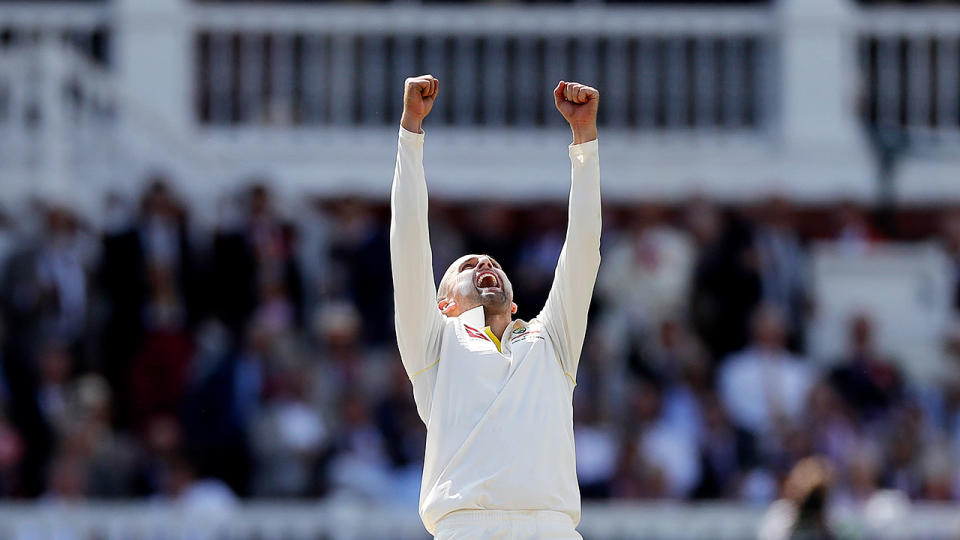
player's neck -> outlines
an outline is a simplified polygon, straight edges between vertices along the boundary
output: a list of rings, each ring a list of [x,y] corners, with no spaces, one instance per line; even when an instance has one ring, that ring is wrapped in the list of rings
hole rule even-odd
[[[512,316],[508,313],[486,313],[485,309],[485,323],[498,338],[502,336],[504,331],[512,323]]]

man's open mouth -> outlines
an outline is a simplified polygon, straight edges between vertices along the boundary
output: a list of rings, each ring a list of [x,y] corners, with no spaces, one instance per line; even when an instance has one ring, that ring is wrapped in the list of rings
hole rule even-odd
[[[495,273],[491,271],[482,271],[477,273],[475,283],[478,289],[495,288],[501,288],[499,279]]]

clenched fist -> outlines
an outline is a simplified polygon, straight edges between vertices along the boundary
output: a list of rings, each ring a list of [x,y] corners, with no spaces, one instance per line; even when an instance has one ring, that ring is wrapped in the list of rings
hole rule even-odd
[[[439,81],[431,75],[423,75],[416,77],[410,77],[405,80],[404,99],[404,105],[401,122],[403,128],[414,133],[420,133],[422,120],[430,113],[439,90]]]
[[[595,88],[574,82],[560,81],[554,91],[555,103],[558,110],[570,125],[574,135],[574,144],[591,141],[597,137],[596,128],[596,123],[599,101],[599,93]]]

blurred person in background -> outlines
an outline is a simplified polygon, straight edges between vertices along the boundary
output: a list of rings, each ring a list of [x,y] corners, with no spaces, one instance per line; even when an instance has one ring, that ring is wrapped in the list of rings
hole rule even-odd
[[[747,343],[749,337],[750,317],[761,299],[762,291],[757,259],[748,225],[741,217],[734,214],[725,215],[715,203],[703,197],[690,200],[685,209],[685,220],[696,247],[696,252],[689,304],[691,323],[713,359],[722,361],[731,353],[740,349]]]
[[[564,209],[550,206],[528,213],[528,221],[522,229],[526,231],[517,249],[515,277],[515,302],[519,306],[542,306],[546,300],[558,258],[564,242]],[[476,253],[485,253],[488,251],[472,251]]]
[[[609,421],[604,418],[598,408],[582,390],[574,397],[574,428],[578,478],[582,497],[586,499],[606,499],[611,497],[618,450],[618,435]]]
[[[885,462],[881,482],[883,486],[901,491],[911,498],[920,498],[924,490],[925,476],[922,460],[925,449],[934,442],[932,438],[934,434],[928,430],[923,410],[917,404],[908,404],[896,411],[885,433]]]
[[[433,201],[429,213],[431,237],[432,239],[434,276],[442,277],[446,269],[446,261],[454,260],[462,254],[468,251],[466,244],[468,233],[464,230],[465,226],[462,222],[464,213],[461,206],[441,201]]]
[[[254,414],[250,432],[252,449],[255,453],[256,467],[253,490],[256,496],[273,497],[302,497],[314,495],[312,481],[329,444],[331,435],[327,423],[310,400],[308,366],[293,363],[289,365],[275,366],[268,382],[269,388],[263,404]]]
[[[199,476],[220,478],[227,483],[234,492],[242,496],[248,493],[251,466],[248,432],[252,407],[247,404],[259,399],[260,388],[256,383],[256,366],[246,362],[229,330],[223,323],[211,318],[200,323],[197,329],[195,350],[190,366],[181,412],[186,455],[194,465]]]
[[[782,197],[770,197],[761,207],[753,235],[754,248],[758,262],[762,303],[778,308],[785,317],[787,340],[792,350],[797,350],[802,341],[804,324],[806,313],[806,255],[795,227],[793,209],[788,201]]]
[[[809,394],[809,401],[805,429],[810,435],[814,451],[830,460],[832,464],[845,469],[851,466],[852,460],[859,456],[858,450],[867,445],[868,439],[863,435],[864,427],[859,423],[849,407],[845,406],[840,396],[826,380],[819,380],[812,388]]]
[[[955,309],[960,310],[960,208],[952,208],[945,211],[941,219],[940,234],[942,244],[951,262],[951,273],[950,277],[954,292],[954,305]]]
[[[195,467],[190,461],[182,459],[174,459],[170,465],[169,476],[165,486],[165,492],[161,495],[166,499],[177,503],[184,512],[209,518],[218,514],[228,513],[236,509],[238,505],[237,497],[224,482],[217,478],[199,476]],[[190,536],[196,536],[194,531]]]
[[[871,224],[865,211],[853,201],[842,201],[834,213],[834,233],[832,237],[836,244],[845,252],[851,255],[859,255],[863,254],[880,239],[880,235]]]
[[[838,468],[835,495],[837,506],[843,508],[863,509],[880,488],[880,470],[881,464],[875,442],[871,442],[855,449],[845,464]]]
[[[686,320],[695,253],[693,243],[686,233],[669,225],[664,216],[664,209],[653,203],[645,203],[629,214],[626,230],[605,250],[605,261],[598,278],[597,293],[607,309],[602,325],[613,334],[611,339],[617,351],[637,350],[646,342],[655,340],[663,322]]]
[[[391,309],[388,302],[391,296],[389,276],[383,270],[389,266],[389,252],[387,232],[376,214],[372,205],[364,201],[352,199],[343,201],[337,206],[335,226],[338,234],[332,239],[330,256],[343,279],[343,291],[347,300],[354,305],[364,323],[364,339],[366,343],[382,344],[392,333]]]
[[[13,406],[13,392],[6,372],[5,345],[5,329],[2,316],[0,316],[0,497],[10,497],[18,492],[20,485],[20,469],[24,455],[25,444],[19,430],[10,419],[10,412]]]
[[[89,497],[104,498],[117,498],[128,495],[132,491],[138,456],[137,447],[128,436],[115,430],[112,425],[113,413],[112,395],[108,383],[101,375],[87,374],[76,379],[71,385],[69,397],[69,411],[67,421],[58,434],[58,449],[61,455],[76,457],[83,462],[86,473],[86,490]]]
[[[517,234],[519,227],[517,212],[510,204],[486,202],[472,208],[463,216],[464,224],[464,237],[466,252],[471,253],[497,253],[500,264],[505,268],[517,268],[517,262],[520,255],[519,250],[525,235]]]
[[[153,416],[176,414],[185,391],[189,364],[194,352],[194,343],[187,324],[186,308],[176,290],[174,279],[167,268],[162,266],[153,266],[148,269],[149,296],[143,307],[142,319],[143,330],[139,346],[127,369],[127,382],[124,386],[129,394],[126,407],[134,429],[141,429]]]
[[[709,499],[728,498],[735,498],[739,492],[743,474],[757,465],[758,459],[755,436],[748,431],[733,424],[716,394],[710,393],[702,397],[702,407],[704,422],[704,432],[699,442],[699,448],[702,474],[699,482],[693,494],[695,498]]]
[[[140,433],[141,455],[134,473],[132,494],[139,496],[155,496],[165,491],[170,478],[174,462],[183,455],[183,435],[180,423],[175,416],[156,415],[150,419]]]
[[[338,497],[359,498],[366,500],[381,500],[389,496],[392,487],[390,471],[390,458],[385,438],[374,422],[372,411],[363,396],[357,393],[349,393],[343,397],[340,416],[342,423],[336,443],[336,453],[328,465],[328,476],[331,483],[331,494]]]
[[[759,527],[757,536],[758,540],[828,540],[840,538],[832,528],[828,515],[828,502],[833,480],[833,471],[828,461],[821,457],[809,457],[797,463],[790,473],[783,487],[783,498],[773,504],[763,518]]]
[[[752,319],[752,338],[749,346],[726,360],[718,372],[718,386],[723,403],[736,424],[757,434],[781,433],[799,424],[804,415],[809,391],[815,381],[815,375],[810,365],[803,359],[788,351],[786,347],[787,328],[784,315],[776,306],[764,305],[757,309]]]
[[[387,392],[379,399],[375,398],[374,416],[378,427],[384,438],[385,445],[390,458],[392,469],[398,472],[410,470],[417,479],[413,492],[416,496],[419,489],[420,472],[422,471],[423,453],[426,432],[417,412],[415,402],[410,392],[409,380],[400,362],[396,362],[390,370],[391,376]]]
[[[120,424],[126,425],[131,419],[130,414],[139,414],[132,399],[143,399],[136,393],[142,387],[130,387],[131,367],[135,355],[139,355],[138,363],[142,363],[145,356],[162,354],[153,345],[163,348],[178,347],[173,341],[187,341],[173,336],[187,329],[196,311],[196,269],[189,235],[186,211],[173,193],[168,178],[157,174],[150,181],[141,198],[138,215],[131,216],[118,196],[107,197],[108,227],[102,237],[102,254],[98,275],[107,310],[102,342],[104,356],[102,368],[116,394]]]
[[[240,339],[249,321],[255,314],[281,327],[302,323],[302,280],[294,253],[297,246],[297,236],[295,227],[281,218],[275,208],[270,191],[265,183],[254,183],[247,191],[242,199],[242,209],[236,220],[230,219],[220,225],[213,240],[210,290],[213,314],[227,326],[234,339]]]
[[[838,394],[853,411],[858,422],[868,424],[882,419],[893,406],[899,403],[903,396],[903,378],[898,368],[877,350],[874,341],[874,327],[871,319],[867,313],[859,313],[850,318],[848,333],[849,338],[847,354],[841,357],[829,374],[829,381]]]
[[[641,462],[645,465],[645,477],[649,490],[645,496],[657,498],[684,499],[690,495],[701,479],[701,465],[698,440],[700,432],[691,432],[688,428],[688,420],[682,416],[671,418],[666,409],[665,392],[650,381],[639,380],[633,393],[634,399],[629,417],[639,430],[637,448]],[[688,411],[699,417],[701,412],[697,409]]]
[[[4,266],[6,259],[15,248],[17,235],[16,224],[12,216],[4,208],[0,207],[0,269]]]
[[[33,347],[47,337],[52,337],[70,348],[79,361],[85,351],[88,323],[89,268],[94,251],[81,226],[78,216],[62,203],[50,202],[40,207],[43,225],[39,238],[25,242],[6,261],[0,286],[4,317],[8,330],[8,350],[13,358],[30,357]]]

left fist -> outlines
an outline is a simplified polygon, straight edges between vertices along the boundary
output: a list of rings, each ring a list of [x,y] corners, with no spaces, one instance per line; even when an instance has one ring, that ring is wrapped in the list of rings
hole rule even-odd
[[[554,91],[555,102],[558,110],[570,125],[575,128],[595,126],[599,102],[599,93],[595,88],[574,82],[560,81]]]

